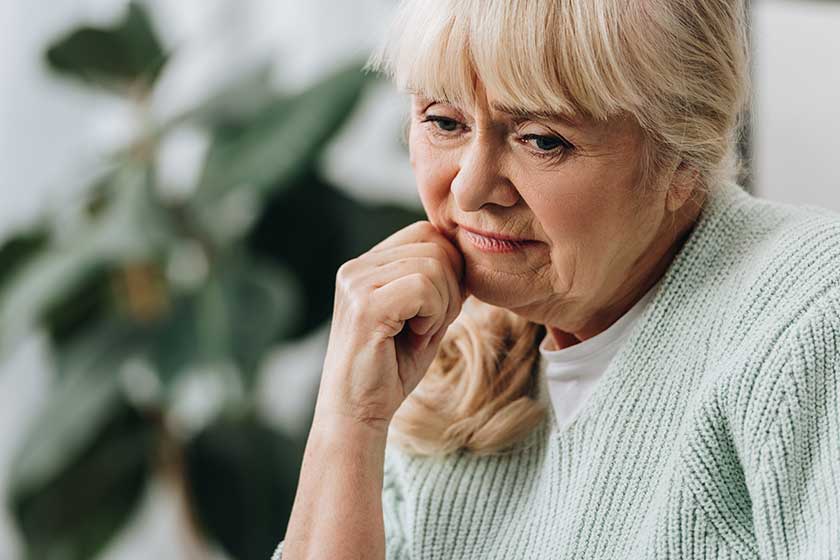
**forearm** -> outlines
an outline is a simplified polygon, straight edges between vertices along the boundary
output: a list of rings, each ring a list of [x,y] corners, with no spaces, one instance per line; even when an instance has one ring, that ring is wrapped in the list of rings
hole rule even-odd
[[[305,450],[297,492],[284,543],[283,560],[304,560],[328,558],[339,560],[361,559],[370,560],[385,560],[385,546],[382,501],[383,467],[386,435],[383,430],[354,422],[320,418],[316,415]]]

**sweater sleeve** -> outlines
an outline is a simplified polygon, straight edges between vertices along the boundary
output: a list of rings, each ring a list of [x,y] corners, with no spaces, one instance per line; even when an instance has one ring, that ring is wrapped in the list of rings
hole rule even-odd
[[[840,315],[838,301],[829,299],[829,304],[797,330],[784,365],[778,388],[781,394],[777,413],[769,425],[759,449],[751,488],[754,528],[761,559],[822,560],[840,558]]]
[[[405,537],[405,503],[403,493],[398,483],[398,478],[395,471],[395,466],[390,457],[391,451],[387,451],[384,465],[383,486],[382,495],[383,517],[385,532],[386,560],[410,560]],[[283,541],[281,541],[272,555],[271,560],[282,560]]]
[[[281,560],[282,556],[283,541],[281,541],[278,545],[273,554],[271,558],[271,560]]]
[[[389,445],[386,449],[384,466],[383,491],[383,516],[386,546],[386,560],[410,560],[410,556],[406,537],[408,526],[406,519],[406,505],[405,496],[400,484],[399,469],[399,462],[394,459],[400,453]]]

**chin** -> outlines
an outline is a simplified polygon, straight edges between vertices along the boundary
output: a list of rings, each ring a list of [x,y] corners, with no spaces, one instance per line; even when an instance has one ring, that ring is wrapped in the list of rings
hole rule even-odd
[[[502,273],[491,273],[486,270],[477,270],[468,264],[465,273],[465,286],[469,294],[478,300],[491,305],[513,310],[531,304],[532,299],[527,288],[528,282],[526,278]]]

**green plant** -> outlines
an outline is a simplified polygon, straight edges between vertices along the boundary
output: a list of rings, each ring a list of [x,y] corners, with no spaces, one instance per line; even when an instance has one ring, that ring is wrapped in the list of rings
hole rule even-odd
[[[372,80],[354,64],[295,96],[277,95],[259,74],[234,85],[167,122],[155,122],[145,107],[169,56],[141,5],[132,3],[124,20],[110,28],[80,28],[48,48],[46,60],[55,71],[130,100],[144,116],[144,130],[128,145],[114,151],[80,204],[47,214],[32,230],[19,232],[0,246],[0,353],[8,350],[35,327],[48,331],[58,376],[45,407],[15,459],[8,500],[25,542],[28,558],[92,559],[131,517],[153,473],[173,483],[197,538],[214,540],[237,560],[266,559],[283,535],[294,494],[305,434],[292,439],[267,426],[254,411],[254,379],[269,347],[305,334],[329,319],[337,266],[421,215],[413,210],[362,204],[343,194],[320,175],[317,164],[324,145],[337,132]],[[163,196],[154,167],[160,142],[184,126],[204,128],[212,138],[194,194],[179,199]],[[208,380],[223,388],[222,410],[197,432],[172,429],[178,391],[190,379]]]

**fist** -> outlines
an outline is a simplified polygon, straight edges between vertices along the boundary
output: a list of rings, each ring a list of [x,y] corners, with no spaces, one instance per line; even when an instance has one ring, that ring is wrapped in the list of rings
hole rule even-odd
[[[334,308],[328,346],[316,409],[316,417],[327,415],[332,420],[362,422],[386,429],[394,413],[424,376],[448,327],[460,313],[466,294],[463,288],[464,261],[460,251],[429,221],[420,221],[398,231],[362,255],[343,264],[337,272]]]

